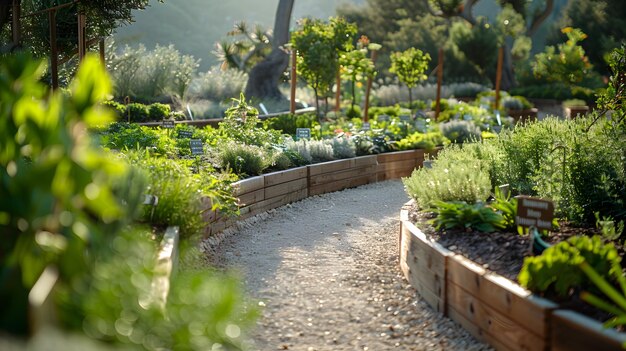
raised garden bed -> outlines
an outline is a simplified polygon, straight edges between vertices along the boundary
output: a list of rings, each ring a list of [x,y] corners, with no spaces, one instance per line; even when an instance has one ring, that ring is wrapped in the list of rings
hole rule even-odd
[[[424,150],[411,150],[374,155],[364,156],[321,163],[305,166],[244,179],[233,184],[234,194],[238,199],[240,215],[236,217],[229,217],[219,212],[210,210],[210,202],[206,200],[206,209],[204,219],[208,224],[205,231],[207,237],[218,233],[240,221],[274,208],[312,196],[391,179],[409,176],[415,168],[422,166],[425,155]],[[429,154],[435,156],[439,148]]]
[[[509,110],[507,111],[508,115],[514,119],[515,123],[529,121],[536,121],[538,116],[538,109],[536,108],[529,108],[531,109],[521,110]]]
[[[498,350],[615,350],[626,341],[626,334],[604,329],[600,323],[573,311],[559,309],[557,304],[532,294],[511,280],[489,271],[461,255],[456,254],[437,243],[432,241],[409,220],[409,204],[401,211],[400,258],[400,266],[406,277],[426,302],[438,311],[456,321],[477,338],[488,343]]]

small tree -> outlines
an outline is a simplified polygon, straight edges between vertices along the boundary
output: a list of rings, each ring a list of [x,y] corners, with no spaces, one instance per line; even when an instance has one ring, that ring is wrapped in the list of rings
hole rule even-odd
[[[553,46],[548,46],[543,53],[537,54],[533,63],[533,72],[536,77],[545,79],[555,82],[560,82],[567,85],[573,85],[581,81],[592,67],[586,55],[584,50],[578,43],[588,36],[577,28],[566,27],[560,31],[568,36],[567,42],[560,44],[556,48]]]
[[[362,36],[358,41],[356,49],[342,53],[339,60],[341,76],[351,82],[351,92],[352,96],[351,105],[351,109],[353,112],[356,101],[356,83],[374,75],[375,73],[375,69],[374,62],[368,56],[368,49],[377,49],[381,46],[377,44],[371,44],[370,45],[368,37]]]
[[[424,73],[428,67],[431,58],[428,53],[424,53],[420,50],[415,48],[410,48],[402,52],[393,52],[391,56],[391,66],[389,70],[391,73],[395,73],[400,81],[407,85],[409,92],[409,106],[411,109],[413,105],[412,96],[412,89],[419,82],[428,78]]]
[[[316,98],[316,107],[319,115],[319,98],[327,93],[333,85],[339,65],[339,54],[350,49],[352,37],[356,34],[356,26],[347,22],[342,18],[331,18],[328,24],[318,19],[304,19],[300,30],[292,34],[291,42],[293,47],[297,52],[297,73],[313,88]]]

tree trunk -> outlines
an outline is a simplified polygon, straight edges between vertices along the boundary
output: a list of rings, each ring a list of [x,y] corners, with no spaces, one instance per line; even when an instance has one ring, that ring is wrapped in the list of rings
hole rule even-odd
[[[515,77],[513,67],[513,62],[511,52],[512,42],[512,38],[506,38],[504,45],[504,53],[502,74],[501,81],[501,90],[510,91],[510,89],[515,87],[517,83]]]
[[[245,91],[245,95],[247,99],[263,100],[277,100],[283,102],[287,101],[278,88],[280,77],[288,66],[289,62],[289,55],[283,47],[289,40],[289,29],[291,14],[295,0],[280,0],[277,8],[274,26],[274,33],[272,45],[272,52],[264,60],[260,62],[251,69]]]

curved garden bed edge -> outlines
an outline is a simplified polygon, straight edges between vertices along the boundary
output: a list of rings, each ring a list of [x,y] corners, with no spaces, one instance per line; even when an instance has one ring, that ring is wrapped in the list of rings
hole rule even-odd
[[[536,296],[516,283],[495,273],[487,271],[480,266],[461,255],[456,254],[435,242],[430,240],[412,223],[408,220],[409,202],[400,212],[401,227],[399,239],[399,249],[400,267],[406,278],[424,300],[434,309],[456,321],[478,339],[488,343],[498,350],[617,350],[626,340],[626,334],[603,328],[602,324],[576,312],[560,309],[558,305],[546,299]]]

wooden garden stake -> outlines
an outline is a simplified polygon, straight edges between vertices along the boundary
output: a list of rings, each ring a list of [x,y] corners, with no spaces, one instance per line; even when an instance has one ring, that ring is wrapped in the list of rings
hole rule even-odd
[[[340,109],[341,91],[341,68],[339,67],[337,71],[336,80],[336,87],[335,100],[336,98],[335,107],[335,112],[339,113]]]
[[[369,117],[368,119],[369,99],[372,85],[373,77],[369,76],[367,80],[366,90],[365,95],[364,118],[364,122],[368,122]],[[375,62],[377,55],[377,50],[373,50],[371,55],[371,59],[373,63]]]
[[[53,9],[48,12],[49,22],[50,48],[51,46],[50,63],[51,77],[51,81],[52,89],[57,89],[59,85],[58,82],[58,54],[56,32],[56,10]]]
[[[439,49],[438,56],[437,79],[437,87],[436,100],[435,117],[435,121],[437,121],[440,111],[441,90],[443,73],[443,66],[444,62],[443,53],[443,49]]]
[[[296,94],[297,76],[296,70],[297,66],[297,51],[292,49],[291,54],[291,79],[290,102],[290,113],[295,114],[296,107],[295,98]]]
[[[497,70],[496,74],[495,89],[495,104],[494,108],[497,110],[499,108],[500,94],[500,86],[502,74],[503,58],[503,56],[504,52],[503,47],[500,47],[498,51]]]

